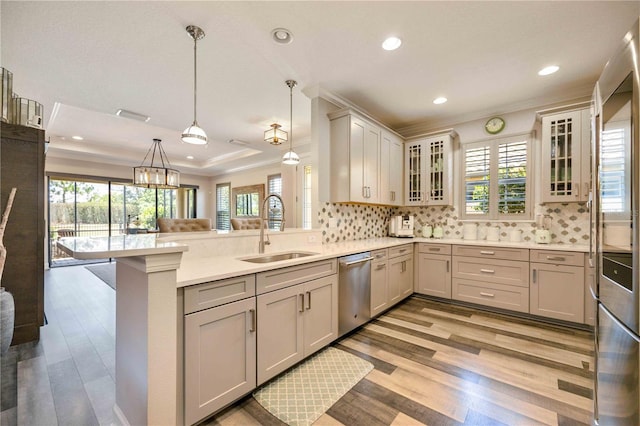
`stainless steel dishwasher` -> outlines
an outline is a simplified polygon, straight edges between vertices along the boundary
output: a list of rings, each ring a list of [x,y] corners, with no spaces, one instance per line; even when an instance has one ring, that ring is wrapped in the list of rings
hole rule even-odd
[[[369,252],[364,252],[339,258],[339,299],[338,303],[339,319],[339,337],[347,333],[370,320],[371,316],[370,303],[371,273],[371,261],[373,258]]]

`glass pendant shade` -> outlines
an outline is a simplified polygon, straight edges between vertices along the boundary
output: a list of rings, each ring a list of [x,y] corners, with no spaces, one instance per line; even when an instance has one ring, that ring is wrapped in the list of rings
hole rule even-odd
[[[137,186],[149,188],[156,188],[165,189],[178,188],[180,185],[180,172],[174,169],[145,166],[134,167],[134,185]]]
[[[161,139],[153,139],[153,143],[143,160],[141,165],[133,168],[133,185],[148,188],[171,189],[179,188],[180,184],[180,171],[171,168],[167,157],[161,145]],[[149,156],[151,154],[150,165],[143,165]],[[160,159],[160,165],[154,164],[157,154]],[[165,162],[169,167],[165,167]]]
[[[293,151],[289,151],[283,155],[283,164],[290,165],[295,165],[299,163],[300,159],[298,155]]]
[[[207,144],[207,136],[204,130],[198,126],[197,122],[195,122],[183,131],[181,138],[183,142],[198,145],[203,145]]]
[[[264,140],[269,143],[273,145],[279,145],[287,141],[288,136],[287,132],[281,129],[281,125],[274,123],[269,127],[272,127],[264,132]]]

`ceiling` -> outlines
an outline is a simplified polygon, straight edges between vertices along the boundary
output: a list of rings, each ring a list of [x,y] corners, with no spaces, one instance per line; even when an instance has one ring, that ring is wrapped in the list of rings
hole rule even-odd
[[[303,155],[309,149],[311,101],[305,94],[319,88],[356,105],[398,132],[417,124],[433,127],[588,96],[608,57],[640,14],[640,2],[580,1],[484,2],[374,1],[370,2],[114,1],[31,2],[2,0],[1,4],[1,65],[13,72],[14,92],[43,104],[50,156],[138,166],[154,138],[160,138],[173,166],[185,173],[209,176],[277,162],[287,147],[265,144],[262,133],[275,121],[289,131],[289,90],[284,81],[291,78],[299,82],[293,91],[293,149]],[[197,115],[211,142],[205,147],[180,143],[180,134],[193,120],[193,42],[184,28],[191,24],[200,26],[207,34],[198,44],[198,84]],[[293,42],[285,45],[273,42],[270,31],[281,26],[293,32]],[[120,108],[151,116],[148,124],[113,115]],[[403,45],[396,51],[382,51],[381,42],[390,34],[402,38]],[[536,72],[550,63],[560,66],[559,72],[543,78]],[[450,100],[441,106],[431,103],[439,95]],[[81,142],[70,139],[74,135],[85,137]]]

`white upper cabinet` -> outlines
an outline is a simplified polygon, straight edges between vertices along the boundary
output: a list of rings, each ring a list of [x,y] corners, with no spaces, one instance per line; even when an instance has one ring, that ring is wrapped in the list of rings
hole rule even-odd
[[[385,130],[382,130],[381,137],[380,164],[380,203],[386,205],[399,206],[403,204],[402,186],[403,182],[403,143],[401,138]]]
[[[345,109],[327,115],[331,121],[331,185],[331,202],[352,202],[393,205],[402,205],[401,187],[402,183],[401,139],[380,126],[358,115],[353,110]]]
[[[452,205],[453,167],[452,146],[455,135],[451,132],[441,134],[417,139],[405,143],[405,192],[404,203],[409,206],[422,205]]]
[[[541,202],[587,202],[590,185],[590,156],[589,109],[582,109],[562,113],[542,115],[541,160]]]

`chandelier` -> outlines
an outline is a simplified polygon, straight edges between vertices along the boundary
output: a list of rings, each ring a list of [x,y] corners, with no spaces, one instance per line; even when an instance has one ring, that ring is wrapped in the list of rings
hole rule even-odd
[[[180,174],[178,170],[172,169],[168,159],[162,147],[160,139],[154,138],[152,144],[144,158],[141,165],[133,168],[134,177],[133,178],[133,185],[148,188],[172,189],[179,188],[180,184]],[[143,165],[149,156],[151,153],[150,165]],[[156,155],[157,155],[161,164],[155,165]]]

